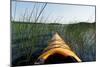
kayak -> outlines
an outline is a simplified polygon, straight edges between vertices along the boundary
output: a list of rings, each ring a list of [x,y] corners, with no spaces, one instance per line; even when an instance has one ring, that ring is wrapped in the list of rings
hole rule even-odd
[[[38,58],[34,64],[52,64],[65,63],[70,63],[77,62],[81,62],[81,59],[75,54],[64,40],[60,37],[58,33],[55,33],[52,38],[50,42],[49,43],[48,47],[45,48],[43,52]]]

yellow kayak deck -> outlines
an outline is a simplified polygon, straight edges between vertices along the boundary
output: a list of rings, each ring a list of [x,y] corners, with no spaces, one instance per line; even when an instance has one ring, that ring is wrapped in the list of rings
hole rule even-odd
[[[55,33],[50,42],[47,48],[44,49],[43,53],[39,56],[37,60],[34,64],[48,64],[59,63],[64,62],[62,63],[76,62],[81,62],[80,58],[74,53],[68,45],[69,44],[66,44],[64,40],[57,34],[59,33]]]

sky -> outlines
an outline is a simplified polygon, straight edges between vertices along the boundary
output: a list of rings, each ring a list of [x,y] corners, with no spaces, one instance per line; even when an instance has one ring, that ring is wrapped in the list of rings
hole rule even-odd
[[[78,5],[68,4],[63,4],[47,3],[46,7],[44,9],[43,13],[42,13],[40,18],[43,17],[42,20],[43,21],[47,20],[46,23],[53,23],[55,22],[65,24],[79,22],[91,22],[89,23],[95,22],[95,6]],[[12,6],[11,11],[12,9],[11,15],[14,20],[18,21],[20,21],[18,20],[23,21],[23,17],[25,14],[25,18],[24,21],[27,21],[28,16],[29,17],[34,6],[34,3],[36,6],[36,8],[34,9],[38,9],[38,15],[41,8],[41,6],[44,6],[42,5],[46,3],[41,3],[35,4],[37,3],[31,2],[20,2],[12,1]],[[32,14],[31,21],[35,19],[34,18],[35,14],[34,13],[37,11],[33,11],[35,12]],[[26,14],[23,13],[27,12],[26,13]]]

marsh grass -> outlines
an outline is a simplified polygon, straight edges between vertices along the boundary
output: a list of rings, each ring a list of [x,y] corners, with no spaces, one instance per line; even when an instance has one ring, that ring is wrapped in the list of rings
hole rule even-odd
[[[39,23],[41,24],[37,23],[29,23],[15,22],[10,23],[12,24],[12,46],[15,46],[11,48],[13,48],[12,52],[16,51],[18,52],[11,55],[16,56],[16,54],[17,54],[24,56],[25,56],[25,60],[27,60],[27,62],[28,62],[33,59],[34,62],[36,58],[37,57],[41,54],[41,53],[45,47],[47,47],[48,44],[51,38],[54,33],[54,32],[58,32],[62,37],[65,41],[67,43],[68,43],[72,50],[84,61],[95,61],[95,44],[96,46],[95,41],[95,23],[85,23],[69,25],[63,25],[63,30],[61,29],[62,25],[60,24],[49,24]],[[27,30],[30,30],[31,27],[33,27],[30,32]],[[38,27],[38,28],[36,27],[37,25]],[[20,62],[21,62],[22,61],[17,61]],[[18,64],[20,65],[22,63]],[[35,55],[36,57],[34,57]]]

